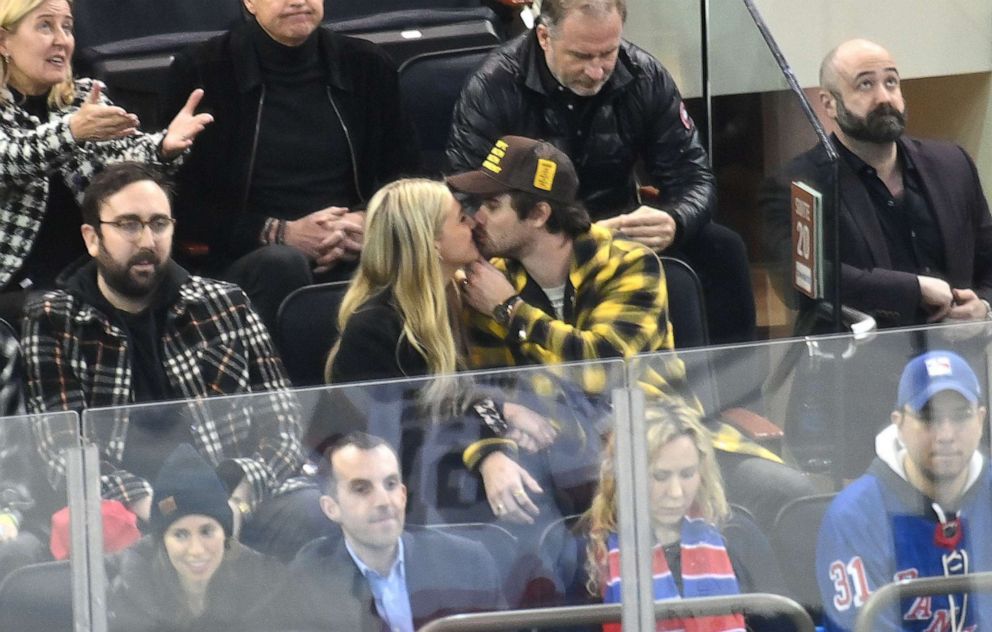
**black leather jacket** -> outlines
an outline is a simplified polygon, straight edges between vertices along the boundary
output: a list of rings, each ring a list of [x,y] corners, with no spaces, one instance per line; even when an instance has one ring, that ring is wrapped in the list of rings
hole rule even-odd
[[[661,189],[660,207],[671,213],[678,224],[677,241],[689,239],[708,221],[715,202],[715,184],[706,153],[693,122],[685,112],[680,93],[669,73],[650,54],[623,40],[615,70],[601,92],[586,129],[580,136],[568,123],[571,118],[564,105],[545,90],[540,74],[544,58],[534,33],[525,33],[491,54],[476,74],[468,80],[457,103],[447,147],[447,157],[453,172],[479,168],[497,137],[512,134],[547,140],[569,154],[576,166],[581,185],[580,195],[595,220],[634,209],[639,205],[634,164],[642,159],[647,177],[644,183]]]

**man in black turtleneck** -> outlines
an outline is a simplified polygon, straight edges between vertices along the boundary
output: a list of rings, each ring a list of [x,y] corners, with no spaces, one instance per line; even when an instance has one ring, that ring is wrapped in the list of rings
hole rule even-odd
[[[180,238],[206,242],[210,248],[209,269],[243,286],[264,321],[272,328],[280,302],[294,289],[313,282],[348,278],[361,248],[364,204],[379,186],[417,169],[418,155],[412,129],[401,109],[396,70],[377,46],[320,28],[324,0],[243,0],[251,19],[223,34],[178,56],[173,67],[172,95],[190,94],[186,86],[204,87],[203,109],[215,115],[216,124],[199,141],[181,173],[177,201]]]

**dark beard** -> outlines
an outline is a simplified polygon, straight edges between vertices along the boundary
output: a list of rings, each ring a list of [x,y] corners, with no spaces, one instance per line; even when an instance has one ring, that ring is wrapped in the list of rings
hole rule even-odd
[[[141,251],[129,260],[126,265],[122,267],[109,260],[109,255],[104,250],[101,257],[97,258],[98,271],[107,286],[119,294],[130,299],[143,299],[155,292],[161,283],[165,272],[163,263],[157,262],[155,254],[150,251]],[[137,263],[150,262],[154,263],[154,268],[152,274],[139,280],[131,276],[131,267]]]
[[[880,105],[863,117],[858,117],[846,109],[841,98],[835,94],[837,113],[836,121],[839,127],[847,136],[859,141],[877,144],[891,143],[901,136],[905,129],[907,114],[899,111],[889,104]]]

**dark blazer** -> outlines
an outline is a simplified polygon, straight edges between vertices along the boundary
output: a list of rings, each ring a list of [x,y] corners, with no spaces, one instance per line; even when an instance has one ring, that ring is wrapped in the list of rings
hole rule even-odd
[[[433,620],[454,614],[502,610],[506,608],[493,558],[479,543],[422,527],[409,527],[402,535],[405,553],[405,569],[414,627],[418,628]],[[352,631],[384,629],[384,624],[377,614],[373,596],[366,580],[347,551],[343,538],[330,536],[316,540],[300,551],[290,568],[289,593],[282,602],[292,604],[285,613],[294,629],[312,629]]]
[[[992,300],[992,221],[975,166],[963,149],[952,144],[903,136],[897,142],[918,170],[925,197],[940,228],[946,265],[939,275],[954,288],[971,288],[984,300]],[[887,245],[868,192],[855,172],[841,157],[838,163],[840,196],[839,221],[839,239],[841,262],[841,294],[843,303],[872,315],[883,327],[925,323],[925,315],[919,308],[921,295],[915,274],[893,270]],[[789,182],[800,179],[829,197],[831,167],[820,145],[795,158],[763,188],[760,201],[767,227],[768,246],[787,271],[791,270],[791,222],[789,210]],[[784,272],[781,279],[789,287],[791,276]]]

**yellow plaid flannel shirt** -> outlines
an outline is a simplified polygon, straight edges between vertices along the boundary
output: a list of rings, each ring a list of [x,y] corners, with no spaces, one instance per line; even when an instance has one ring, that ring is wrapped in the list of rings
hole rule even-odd
[[[516,309],[509,326],[500,325],[489,315],[467,308],[464,313],[469,337],[468,361],[471,368],[478,369],[534,364],[549,365],[580,361],[591,362],[613,358],[631,358],[637,354],[674,349],[673,331],[668,316],[668,296],[661,261],[651,250],[640,244],[616,237],[606,228],[593,225],[589,232],[574,239],[574,254],[566,288],[565,321],[534,305],[534,301],[547,302],[547,297],[518,261],[495,258],[492,263],[505,274],[524,301]],[[672,352],[646,362],[637,380],[649,398],[679,397],[703,412],[701,405],[688,386],[684,363]],[[748,454],[779,461],[777,456],[743,437],[737,430],[723,423],[710,424],[715,447],[726,451]],[[609,384],[607,368],[593,364],[579,369],[580,384],[585,392],[598,393],[620,384]],[[558,371],[565,378],[576,378],[573,368]]]

